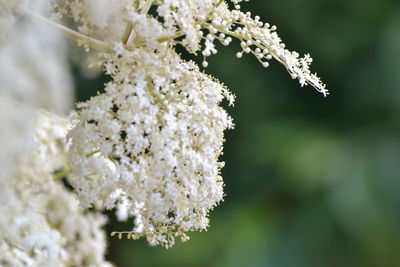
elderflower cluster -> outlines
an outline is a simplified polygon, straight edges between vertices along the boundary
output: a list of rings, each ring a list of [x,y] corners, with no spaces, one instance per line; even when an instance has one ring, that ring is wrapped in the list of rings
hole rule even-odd
[[[39,111],[42,107],[62,114],[71,107],[73,97],[70,77],[67,66],[65,46],[59,34],[45,24],[38,22],[25,12],[28,10],[40,13],[46,8],[45,1],[10,1],[0,0],[0,130],[1,134],[0,145],[0,224],[0,266],[111,266],[104,259],[106,244],[105,235],[102,228],[107,219],[99,213],[88,213],[79,208],[79,202],[75,194],[66,189],[61,180],[55,178],[55,173],[68,167],[65,145],[65,137],[69,123],[65,120],[48,112]]]
[[[240,41],[242,51],[237,53],[238,59],[245,53],[253,54],[266,68],[273,58],[284,65],[293,79],[299,79],[301,85],[310,84],[325,95],[329,94],[324,85],[309,69],[312,59],[308,54],[301,58],[298,53],[287,50],[276,32],[276,27],[260,21],[259,17],[240,11],[240,0],[233,0],[228,3],[222,0],[192,0],[188,1],[156,0],[125,0],[114,2],[103,0],[63,0],[53,5],[53,19],[61,23],[73,20],[75,33],[68,32],[83,46],[103,51],[105,72],[113,78],[107,85],[104,92],[79,105],[73,119],[73,129],[69,132],[71,173],[69,180],[79,196],[81,206],[87,208],[109,209],[116,208],[118,216],[122,221],[134,216],[135,224],[132,231],[127,231],[128,237],[138,238],[145,235],[150,243],[172,246],[177,235],[187,240],[186,231],[205,229],[208,223],[207,214],[223,197],[223,183],[219,173],[223,164],[217,161],[222,151],[223,131],[233,126],[230,118],[218,104],[225,98],[232,104],[234,98],[221,84],[199,71],[195,63],[183,61],[174,49],[178,44],[190,53],[203,55],[203,67],[208,67],[207,57],[217,53],[215,40],[227,46],[236,38]]]
[[[188,239],[187,232],[206,229],[208,222],[208,214],[223,198],[223,182],[220,172],[224,164],[219,159],[224,143],[224,130],[233,128],[232,119],[220,105],[225,100],[232,106],[235,98],[220,82],[202,72],[194,62],[183,60],[174,48],[179,45],[192,54],[203,54],[203,68],[208,66],[207,57],[217,53],[216,40],[223,45],[230,45],[234,38],[239,40],[241,49],[236,55],[253,54],[266,68],[272,58],[284,65],[293,79],[298,79],[301,85],[311,85],[326,96],[328,91],[318,77],[310,71],[311,57],[287,50],[276,32],[276,27],[260,21],[259,17],[241,11],[240,0],[90,0],[0,0],[0,131],[2,135],[0,142],[0,236],[0,266],[111,266],[104,258],[106,246],[105,233],[101,228],[107,220],[99,212],[86,210],[115,209],[119,220],[134,219],[132,228],[117,235],[126,234],[128,238],[146,237],[149,243],[171,247],[179,236],[184,241]],[[57,29],[76,40],[87,51],[100,50],[99,64],[112,79],[101,93],[87,101],[79,104],[68,120],[41,109],[61,114],[70,110],[73,97],[72,84],[67,65],[67,50],[64,40],[48,26]],[[64,182],[72,186],[73,190],[68,189]]]
[[[34,149],[21,161],[16,170],[14,177],[6,181],[2,181],[0,189],[0,241],[0,265],[5,267],[12,266],[112,266],[103,259],[106,246],[105,236],[101,228],[107,220],[103,215],[96,213],[84,213],[79,207],[79,203],[75,195],[67,190],[60,180],[55,180],[53,176],[55,171],[66,167],[66,158],[64,142],[68,124],[67,120],[43,111],[37,119],[34,140]]]
[[[233,127],[231,119],[219,104],[225,97],[232,105],[233,97],[227,89],[215,80],[199,71],[195,63],[182,61],[176,53],[169,49],[166,54],[143,49],[136,49],[107,56],[107,72],[114,79],[106,85],[105,92],[79,104],[74,127],[69,133],[72,171],[70,181],[76,190],[84,207],[118,208],[119,218],[125,220],[130,216],[135,216],[135,227],[127,236],[137,238],[144,235],[151,244],[162,244],[169,248],[174,242],[175,237],[180,236],[184,240],[188,239],[186,231],[205,229],[208,224],[207,213],[223,198],[223,182],[219,172],[224,163],[218,161],[218,156],[222,153],[223,130]]]
[[[236,54],[237,58],[241,58],[244,54],[253,54],[264,67],[270,66],[268,61],[273,58],[284,65],[293,79],[298,79],[301,85],[311,85],[325,96],[328,94],[325,84],[322,83],[316,74],[311,73],[309,69],[312,59],[308,53],[302,59],[297,52],[289,51],[276,32],[277,27],[261,21],[259,16],[252,17],[250,12],[243,13],[240,9],[239,1],[235,1],[235,10],[229,10],[228,6],[224,3],[220,4],[211,15],[209,20],[203,24],[203,28],[207,29],[208,33],[205,37],[205,47],[202,52],[205,58],[215,53],[214,40],[218,40],[224,45],[229,45],[232,40],[231,36],[240,40],[241,51]],[[207,63],[204,58],[203,63],[206,67]]]
[[[127,48],[146,45],[154,49],[158,44],[166,42],[172,45],[182,45],[188,52],[196,54],[200,50],[204,58],[202,65],[208,67],[207,57],[218,52],[214,43],[216,39],[225,46],[230,44],[234,38],[239,39],[242,51],[237,53],[237,57],[241,58],[244,53],[253,54],[264,67],[269,67],[269,61],[273,58],[285,66],[293,79],[298,79],[301,85],[311,85],[325,96],[329,94],[324,83],[309,69],[312,59],[308,53],[302,58],[297,52],[288,50],[276,32],[277,27],[261,21],[259,16],[254,16],[249,12],[243,13],[239,4],[243,1],[231,0],[234,6],[232,11],[224,0],[200,0],[182,1],[166,0],[162,1],[148,0],[122,0],[118,5],[105,0],[96,1],[96,8],[92,8],[94,0],[66,0],[62,7],[56,5],[54,8],[56,17],[60,18],[69,14],[79,25],[78,29],[83,33],[98,35],[100,33],[106,36],[101,39],[111,43],[121,40],[120,35]],[[152,16],[148,14],[153,5],[156,16]],[[149,30],[149,22],[154,30],[154,25],[158,24],[158,29],[154,31]],[[117,13],[118,17],[111,22],[110,18]],[[97,15],[92,15],[94,9]],[[149,46],[149,42],[154,44]]]
[[[28,5],[29,0],[12,1],[0,0],[0,131],[2,135],[0,139],[0,170],[1,168],[0,179],[7,179],[12,172],[13,166],[30,149],[32,142],[32,135],[36,114],[37,107],[50,109],[59,113],[67,111],[72,105],[73,93],[72,95],[71,79],[67,67],[65,46],[58,32],[33,20],[28,16],[20,15],[28,8],[37,12],[41,12],[43,8],[43,1],[35,1],[34,5]]]
[[[59,21],[72,19],[74,23],[74,27],[81,33],[93,37],[98,38],[106,42],[112,43],[115,41],[120,39],[124,32],[124,28],[129,15],[135,13],[135,2],[139,2],[132,0],[120,0],[116,1],[104,0],[64,0],[60,1],[54,1],[51,6],[52,10],[52,19]],[[86,48],[90,48],[83,39],[79,44],[86,46]]]

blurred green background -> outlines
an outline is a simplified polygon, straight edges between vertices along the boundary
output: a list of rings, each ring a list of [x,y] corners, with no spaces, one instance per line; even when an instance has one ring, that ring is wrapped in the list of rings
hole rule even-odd
[[[227,197],[211,214],[211,224],[207,232],[190,234],[191,240],[186,243],[179,242],[171,249],[149,246],[145,241],[120,240],[111,238],[108,258],[118,266],[177,266],[200,267],[204,266],[331,267],[400,266],[400,51],[400,1],[344,0],[254,0],[241,6],[243,10],[249,10],[271,24],[278,25],[278,32],[289,49],[311,54],[314,59],[312,70],[318,72],[331,90],[331,95],[325,98],[310,87],[301,88],[296,81],[291,80],[283,66],[274,62],[265,70],[251,55],[239,60],[234,57],[239,48],[237,43],[223,49],[210,59],[207,71],[225,83],[237,95],[236,106],[227,110],[235,118],[236,130],[228,132],[223,159],[226,163],[223,173]],[[94,81],[84,78],[76,70],[77,92],[78,99],[84,100],[105,82],[105,76]],[[112,222],[106,230],[130,230],[133,222],[123,223]]]

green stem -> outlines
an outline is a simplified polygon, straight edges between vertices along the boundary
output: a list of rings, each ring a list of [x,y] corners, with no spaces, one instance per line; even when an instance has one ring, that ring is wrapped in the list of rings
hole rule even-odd
[[[93,156],[95,154],[99,152],[100,152],[100,150],[96,150],[94,151],[93,151],[85,155],[87,157]]]
[[[236,38],[240,40],[249,40],[249,38],[238,34],[229,30],[225,30],[224,28],[214,26],[218,31]],[[279,56],[275,55],[275,53],[271,52],[271,49],[267,45],[262,43],[258,44],[257,43],[253,43],[253,44],[261,49],[268,49],[271,56],[275,58],[277,61],[286,66],[286,65]],[[204,28],[207,28],[208,25],[205,25]]]
[[[127,42],[124,42],[128,48],[131,47],[131,46],[135,39],[136,35],[135,29],[133,24],[130,24],[133,26],[130,28],[130,32],[126,41]],[[140,13],[143,14],[143,15],[148,13],[152,5],[153,1],[154,0],[147,0],[143,8],[142,8]]]
[[[28,11],[27,13],[31,15],[33,17],[39,19],[39,20],[60,30],[67,36],[72,39],[78,41],[82,41],[87,44],[92,48],[103,52],[111,52],[113,51],[111,46],[104,42],[88,36],[73,30],[63,25],[50,20],[42,16],[32,12]]]
[[[53,178],[57,180],[61,179],[67,176],[71,173],[72,170],[68,168],[69,169],[64,169],[60,171],[56,172],[53,174]]]
[[[128,22],[126,26],[122,37],[121,40],[123,44],[126,44],[133,29],[133,24],[130,22]]]

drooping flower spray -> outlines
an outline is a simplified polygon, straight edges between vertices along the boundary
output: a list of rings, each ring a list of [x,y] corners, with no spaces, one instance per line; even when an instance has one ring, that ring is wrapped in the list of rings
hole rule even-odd
[[[329,94],[324,85],[308,68],[313,59],[308,55],[300,58],[298,53],[287,50],[276,32],[276,27],[260,21],[259,17],[240,11],[240,1],[233,1],[233,10],[229,10],[229,4],[224,1],[209,0],[205,1],[120,1],[119,6],[107,1],[96,1],[97,8],[92,8],[93,2],[74,0],[55,6],[54,17],[61,19],[66,16],[72,18],[80,32],[95,38],[96,42],[75,36],[81,44],[89,48],[94,44],[96,49],[101,38],[105,71],[114,79],[105,87],[105,92],[79,105],[74,118],[74,127],[69,134],[72,172],[69,179],[77,191],[83,207],[117,208],[120,219],[135,218],[133,230],[124,233],[133,238],[145,235],[150,243],[171,246],[178,235],[187,240],[186,231],[205,229],[208,224],[207,213],[223,199],[223,184],[219,169],[224,165],[217,160],[222,151],[223,131],[233,127],[232,120],[218,104],[226,97],[231,105],[235,99],[226,88],[213,78],[202,73],[194,62],[186,62],[174,51],[177,44],[183,47],[191,54],[201,53],[203,58],[202,67],[208,67],[207,57],[216,53],[215,40],[228,46],[234,37],[240,40],[241,49],[237,54],[238,59],[245,54],[252,54],[267,68],[271,59],[275,59],[284,65],[293,79],[298,79],[301,85],[311,85],[324,95]],[[117,19],[112,21],[113,14],[118,14]]]
[[[50,257],[60,266],[81,265],[85,262],[106,266],[110,263],[104,262],[105,241],[100,228],[106,220],[97,212],[84,213],[89,207],[96,210],[115,209],[119,220],[133,220],[132,229],[113,233],[135,239],[145,236],[150,243],[171,247],[178,236],[184,241],[189,239],[187,232],[206,229],[209,223],[208,214],[224,197],[221,169],[224,163],[219,160],[223,148],[224,130],[234,128],[233,120],[220,105],[222,101],[234,105],[234,95],[216,79],[204,73],[202,69],[208,66],[207,58],[217,52],[215,41],[228,46],[235,37],[241,45],[236,55],[238,59],[247,54],[253,54],[265,68],[272,58],[282,63],[293,79],[298,79],[301,85],[311,85],[326,97],[328,91],[318,77],[308,69],[313,59],[308,55],[303,56],[288,50],[276,32],[276,27],[263,22],[256,16],[241,11],[240,0],[225,1],[219,0],[82,0],[40,1],[50,13],[30,8],[34,1],[18,1],[13,4],[0,0],[3,15],[14,21],[28,19],[57,29],[74,40],[88,52],[98,54],[97,63],[111,79],[98,94],[85,102],[78,103],[68,120],[44,111],[38,113],[36,136],[31,129],[25,132],[31,136],[34,144],[27,157],[16,154],[13,164],[17,166],[8,172],[7,188],[21,204],[20,211],[29,210],[28,199],[39,197],[14,180],[30,179],[39,189],[51,184],[52,192],[46,192],[48,198],[38,207],[51,206],[50,217],[40,209],[31,209],[31,220],[40,220],[46,227],[42,235],[53,241],[51,254],[48,246],[32,241],[30,246],[20,247],[21,261],[39,262]],[[68,212],[84,230],[92,227],[90,236],[60,220],[59,205],[64,201],[69,202]],[[26,240],[17,236],[0,247],[1,253],[7,252],[10,265],[14,249]],[[200,67],[194,62],[185,60],[174,50],[180,45],[189,53],[198,55],[202,62]],[[21,111],[46,107],[52,111],[61,104],[41,105],[43,98],[31,104],[24,100]],[[92,253],[79,244],[72,243],[74,236],[66,232],[68,227],[94,250],[96,241],[100,249]],[[9,85],[9,90],[0,92],[1,101],[11,97],[20,104],[21,99],[10,94],[13,85]],[[15,30],[4,31],[4,47],[12,48],[11,37]],[[68,193],[59,179],[65,177],[74,190]],[[43,258],[29,258],[27,251],[33,249]],[[66,53],[56,53],[59,63],[65,61]],[[10,120],[6,127],[22,127]],[[54,164],[50,164],[56,157],[57,153],[63,156]],[[32,89],[33,96],[39,93],[40,89]],[[45,84],[55,89],[55,83],[49,82]],[[20,215],[14,214],[11,222]],[[71,96],[67,88],[64,93]],[[31,121],[27,128],[35,124]]]

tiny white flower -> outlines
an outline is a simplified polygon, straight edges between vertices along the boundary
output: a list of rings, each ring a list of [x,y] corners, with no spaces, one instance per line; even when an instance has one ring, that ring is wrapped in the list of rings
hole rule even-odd
[[[222,150],[223,130],[233,127],[230,117],[218,104],[226,97],[231,103],[234,97],[220,84],[199,71],[198,67],[192,62],[184,62],[172,50],[165,54],[158,54],[141,49],[123,52],[120,56],[107,55],[108,59],[118,72],[112,73],[113,81],[106,86],[106,92],[95,97],[79,105],[74,128],[70,131],[72,175],[70,181],[79,194],[82,206],[100,205],[107,208],[117,207],[119,219],[126,219],[128,215],[137,217],[131,235],[136,238],[145,235],[152,243],[172,246],[176,235],[187,241],[186,231],[204,229],[208,226],[207,212],[223,199],[223,182],[219,175],[220,165],[218,157]],[[113,167],[109,167],[108,161],[113,162]],[[131,64],[138,64],[134,69]],[[117,191],[120,197],[116,197]]]

